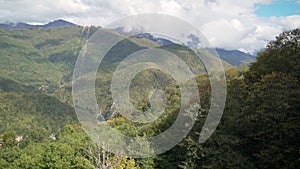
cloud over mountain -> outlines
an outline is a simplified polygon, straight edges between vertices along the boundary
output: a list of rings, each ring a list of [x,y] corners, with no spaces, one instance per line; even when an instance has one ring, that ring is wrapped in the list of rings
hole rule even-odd
[[[80,25],[99,25],[104,26],[121,17],[134,14],[145,13],[162,13],[176,16],[189,22],[197,27],[209,40],[215,46],[228,49],[239,49],[245,51],[252,52],[264,47],[272,39],[281,32],[285,30],[289,30],[300,26],[300,15],[285,16],[277,17],[263,17],[255,15],[255,11],[258,10],[256,4],[268,4],[273,3],[272,0],[257,0],[247,1],[225,0],[154,0],[150,1],[132,0],[103,0],[99,1],[93,0],[59,0],[55,1],[47,0],[43,1],[31,0],[14,0],[10,1],[0,0],[0,22],[10,21],[15,22],[44,23],[58,18],[62,18]]]

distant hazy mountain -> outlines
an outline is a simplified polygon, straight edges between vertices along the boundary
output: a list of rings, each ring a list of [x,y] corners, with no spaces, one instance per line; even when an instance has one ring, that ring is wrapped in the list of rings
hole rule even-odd
[[[35,28],[36,26],[24,23],[1,23],[0,25],[0,29],[10,29],[25,28]]]
[[[227,50],[219,48],[215,48],[216,51],[220,57],[220,58],[234,66],[238,66],[242,64],[243,63],[248,64],[256,61],[256,57],[257,56],[246,53],[243,52],[238,50]],[[212,51],[212,49],[207,49],[210,51]]]
[[[44,25],[33,25],[21,22],[19,23],[0,23],[0,29],[24,29],[39,28],[43,28],[60,27],[68,27],[77,26],[77,25],[67,21],[60,19],[52,22],[50,22]]]
[[[52,22],[50,22],[47,24],[40,26],[44,28],[57,27],[66,27],[77,26],[76,24],[63,20],[56,20]]]

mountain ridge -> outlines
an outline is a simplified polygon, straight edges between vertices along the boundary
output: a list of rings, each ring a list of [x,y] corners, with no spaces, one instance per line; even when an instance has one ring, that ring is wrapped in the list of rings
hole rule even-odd
[[[249,64],[256,61],[256,56],[248,53],[243,52],[239,50],[229,50],[221,48],[209,48],[211,49],[206,49],[210,52],[211,50],[215,50],[221,59],[229,63],[234,66],[239,66],[244,63],[245,64]],[[213,52],[212,53],[213,55]]]
[[[205,51],[206,50],[213,55],[219,56],[220,58],[233,66],[239,66],[243,64],[249,65],[251,62],[255,62],[256,60],[256,54],[252,54],[241,51],[237,49],[233,50],[230,50],[217,47],[212,47],[210,48],[205,48]],[[124,27],[118,27],[112,30],[129,36],[133,36],[139,38],[144,38],[148,39],[157,43],[161,46],[167,46],[171,44],[175,44],[179,43],[166,38],[154,35],[150,33],[144,32],[144,28],[138,29],[134,29],[127,31],[129,30],[126,31]],[[185,45],[183,43],[179,45],[181,45],[190,47],[191,48],[197,48],[200,42],[200,38],[199,40],[197,36],[191,34],[186,37],[188,40]]]
[[[44,28],[61,27],[65,27],[80,26],[62,19],[58,19],[53,21],[52,21],[42,25],[37,25],[25,23],[24,22],[12,23],[6,22],[8,23],[0,23],[0,29],[27,29],[40,28]]]
[[[234,66],[238,66],[244,63],[248,65],[249,64],[256,61],[256,55],[251,54],[235,49],[236,50],[231,50],[215,47],[217,48],[207,48],[207,49],[212,55],[216,51],[220,58],[225,61]],[[26,29],[45,28],[66,27],[70,27],[81,26],[62,19],[58,19],[53,21],[52,21],[43,25],[34,25],[22,22],[16,23],[0,23],[0,30],[3,29],[9,30],[10,29]],[[135,36],[138,38],[144,38],[152,41],[157,43],[161,46],[168,45],[176,42],[163,38],[159,37],[157,37],[149,33],[144,33],[140,30],[131,30],[134,32],[138,31],[138,35]],[[129,34],[129,35],[133,32],[126,32],[123,27],[118,27],[113,30],[122,34]],[[196,42],[195,43],[191,41],[191,42],[188,43],[189,47],[194,47]]]

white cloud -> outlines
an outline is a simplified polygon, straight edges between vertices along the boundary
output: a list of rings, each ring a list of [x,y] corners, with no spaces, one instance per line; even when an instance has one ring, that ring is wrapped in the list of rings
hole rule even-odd
[[[262,48],[271,40],[282,31],[296,28],[300,26],[300,15],[282,17],[262,18],[254,15],[255,8],[254,4],[269,4],[273,0],[256,0],[248,1],[226,0],[153,0],[149,1],[143,0],[62,0],[55,1],[51,0],[40,1],[34,0],[12,0],[10,1],[0,0],[0,22],[10,21],[15,22],[21,21],[28,22],[40,22],[44,23],[55,19],[62,18],[83,25],[97,25],[104,26],[122,17],[129,15],[143,13],[163,13],[179,17],[198,27],[214,46],[230,49],[239,49],[251,52]]]

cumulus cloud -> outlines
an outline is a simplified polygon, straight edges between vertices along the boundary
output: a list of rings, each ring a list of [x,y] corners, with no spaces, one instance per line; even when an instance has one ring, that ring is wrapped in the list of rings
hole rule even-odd
[[[58,1],[48,0],[41,1],[33,0],[14,0],[8,1],[4,0],[0,0],[0,22],[10,21],[11,22],[26,22],[43,23],[60,18],[82,25],[97,25],[104,26],[122,17],[134,14],[145,13],[162,13],[176,16],[185,20],[194,25],[206,36],[213,46],[229,49],[239,49],[245,51],[252,52],[262,48],[271,40],[282,31],[296,28],[300,26],[300,15],[267,18],[259,17],[254,14],[256,8],[255,4],[270,4],[273,0],[257,0],[247,1],[225,0],[153,0],[149,1],[141,0],[66,0],[56,0]]]

